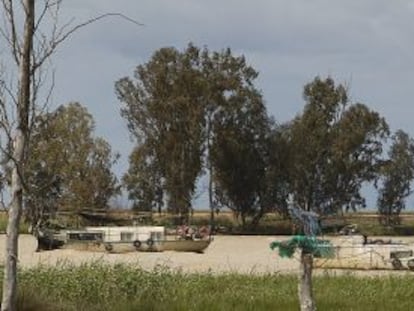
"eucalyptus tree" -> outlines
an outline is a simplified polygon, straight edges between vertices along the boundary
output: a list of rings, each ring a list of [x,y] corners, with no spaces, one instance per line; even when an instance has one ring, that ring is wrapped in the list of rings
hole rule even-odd
[[[377,201],[381,221],[385,226],[394,225],[399,223],[399,215],[402,209],[404,209],[407,197],[412,193],[411,187],[411,183],[414,177],[414,141],[406,132],[399,130],[392,136],[392,144],[388,152],[389,159],[383,167],[381,173],[381,184]]]
[[[187,218],[192,207],[191,200],[195,191],[196,181],[200,174],[202,168],[204,111],[203,100],[203,82],[200,69],[200,50],[191,44],[182,53],[173,48],[163,48],[155,52],[150,61],[136,68],[133,79],[127,77],[119,80],[116,84],[116,92],[122,104],[121,115],[126,119],[130,132],[136,139],[141,152],[145,151],[153,153],[153,157],[148,154],[143,158],[147,161],[145,165],[157,169],[158,180],[157,185],[162,181],[162,188],[167,196],[167,208],[174,213]],[[141,160],[141,157],[130,157],[130,165],[141,165],[134,160]],[[156,186],[153,182],[151,192],[156,193]]]
[[[86,208],[93,209],[108,208],[110,198],[119,193],[119,189],[116,178],[111,169],[118,159],[118,154],[112,152],[110,145],[104,139],[94,136],[95,123],[92,116],[85,107],[77,103],[71,103],[60,107],[51,113],[46,113],[37,117],[32,130],[31,139],[31,155],[26,168],[26,176],[28,191],[26,198],[26,214],[33,225],[40,225],[47,215],[59,210],[74,211],[79,211]]]
[[[376,178],[383,163],[381,156],[384,139],[389,135],[388,127],[384,119],[377,113],[360,103],[350,103],[346,89],[342,84],[338,85],[330,78],[323,80],[318,77],[304,87],[304,97],[306,104],[303,113],[294,119],[289,130],[289,139],[291,147],[291,159],[290,186],[296,203],[304,209],[318,212],[324,214],[337,211],[355,201],[359,202],[363,200],[360,191],[362,183],[372,181]]]

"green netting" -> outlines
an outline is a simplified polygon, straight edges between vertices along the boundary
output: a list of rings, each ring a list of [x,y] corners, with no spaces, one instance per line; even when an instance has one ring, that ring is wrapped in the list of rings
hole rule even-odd
[[[300,235],[298,235],[286,241],[275,241],[270,244],[270,248],[273,250],[278,247],[279,251],[279,255],[282,257],[286,257],[291,258],[294,254],[297,248],[304,250],[305,252],[313,254],[316,257],[323,257],[325,258],[334,257],[334,248],[330,241],[326,240],[317,239],[316,237],[312,237]]]

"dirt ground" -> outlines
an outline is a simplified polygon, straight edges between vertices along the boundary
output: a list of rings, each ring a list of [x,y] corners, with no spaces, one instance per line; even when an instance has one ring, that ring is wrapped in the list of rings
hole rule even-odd
[[[128,263],[140,265],[143,269],[152,269],[157,266],[164,266],[176,270],[180,270],[184,272],[237,273],[253,274],[272,273],[297,273],[299,266],[298,258],[290,259],[280,258],[277,253],[269,248],[269,244],[275,240],[285,240],[289,238],[285,236],[274,237],[268,236],[215,236],[213,241],[203,254],[172,252],[173,251],[155,253],[137,252],[122,254],[115,254],[70,250],[59,250],[36,252],[37,242],[31,235],[21,235],[19,241],[19,267],[29,267],[40,264],[51,265],[68,263],[75,264],[98,261],[109,263]],[[352,270],[352,272],[361,275],[380,275],[394,273],[411,273],[407,271],[373,270]],[[0,235],[0,263],[4,263],[5,251],[5,235]],[[350,273],[346,270],[316,269],[314,273],[330,273],[339,274],[344,272]],[[392,239],[407,242],[414,242],[414,238],[397,238]],[[338,238],[332,238],[333,244],[340,244]]]

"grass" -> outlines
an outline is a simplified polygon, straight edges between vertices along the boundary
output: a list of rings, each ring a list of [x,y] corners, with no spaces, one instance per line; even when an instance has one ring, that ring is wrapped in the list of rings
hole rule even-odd
[[[183,311],[188,310],[298,310],[297,291],[297,276],[272,274],[264,275],[248,275],[228,274],[224,275],[202,274],[184,274],[159,267],[150,272],[145,271],[136,266],[123,264],[111,265],[100,263],[93,263],[79,266],[64,265],[52,266],[40,266],[19,271],[19,310],[59,310],[63,311],[98,310],[102,311],[111,310],[152,310],[156,311],[171,310]],[[394,277],[358,277],[350,275],[342,276],[320,276],[314,278],[314,290],[318,310],[412,310],[411,298],[414,294],[414,276]]]

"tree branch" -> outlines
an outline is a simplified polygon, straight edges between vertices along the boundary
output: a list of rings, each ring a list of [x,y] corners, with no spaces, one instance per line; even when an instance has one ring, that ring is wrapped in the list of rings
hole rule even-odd
[[[10,36],[7,35],[4,31],[0,31],[3,36],[9,44],[11,47],[12,51],[12,55],[17,65],[19,65],[20,61],[19,59],[21,54],[20,44],[19,44],[16,32],[16,28],[14,16],[13,1],[11,0],[2,0],[3,7],[6,13],[6,19],[8,20],[11,32]]]
[[[52,38],[49,43],[48,48],[46,48],[43,54],[36,63],[33,64],[32,71],[33,72],[43,64],[45,60],[49,58],[60,44],[73,34],[80,29],[96,22],[103,19],[110,17],[117,17],[121,18],[138,26],[144,26],[144,24],[138,22],[121,13],[106,13],[90,19],[75,26],[68,30],[69,31],[64,32],[64,29],[68,27],[72,22],[72,20],[68,23],[61,27],[58,33],[56,35],[55,28],[53,32]]]

